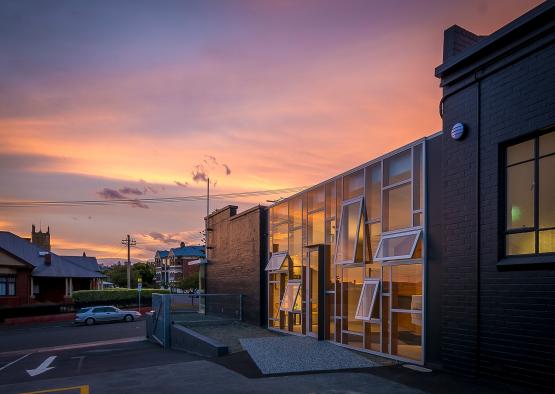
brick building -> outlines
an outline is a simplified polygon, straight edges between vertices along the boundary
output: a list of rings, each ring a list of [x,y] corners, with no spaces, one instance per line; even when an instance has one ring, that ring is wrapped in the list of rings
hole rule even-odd
[[[264,314],[265,308],[264,295],[264,267],[266,259],[266,242],[267,210],[262,206],[256,206],[238,214],[236,206],[227,206],[214,212],[208,216],[209,240],[208,262],[205,267],[206,271],[206,294],[243,294],[243,316],[246,321],[256,324],[261,324],[265,319]]]

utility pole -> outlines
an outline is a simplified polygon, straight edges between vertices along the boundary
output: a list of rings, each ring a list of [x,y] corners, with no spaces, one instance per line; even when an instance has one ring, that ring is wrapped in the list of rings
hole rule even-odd
[[[121,241],[122,245],[126,245],[127,247],[127,288],[130,289],[131,287],[131,271],[130,250],[131,246],[135,246],[136,244],[136,240],[130,238],[130,236],[128,233],[127,238]]]

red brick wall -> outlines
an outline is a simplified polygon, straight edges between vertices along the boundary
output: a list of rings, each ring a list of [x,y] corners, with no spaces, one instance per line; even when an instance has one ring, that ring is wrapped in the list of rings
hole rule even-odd
[[[16,275],[16,296],[0,296],[0,306],[8,306],[13,307],[29,303],[30,288],[29,290],[30,282],[30,271],[25,269],[18,269]]]

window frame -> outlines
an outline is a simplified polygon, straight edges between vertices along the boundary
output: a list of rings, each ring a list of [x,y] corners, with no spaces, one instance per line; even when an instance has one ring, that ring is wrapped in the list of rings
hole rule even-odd
[[[383,233],[381,234],[379,243],[376,248],[376,252],[374,254],[374,260],[382,262],[386,261],[403,260],[412,259],[421,235],[423,230],[420,228],[409,228],[411,229],[398,230],[393,232]],[[410,254],[397,256],[393,257],[378,257],[378,253],[383,244],[384,240],[398,237],[410,235],[415,235],[416,235],[415,239],[411,248]]]
[[[361,228],[361,218],[363,219],[362,223],[365,224],[366,220],[361,216],[365,213],[364,208],[364,196],[360,196],[342,202],[341,207],[341,215],[340,219],[339,226],[336,231],[336,242],[334,254],[334,264],[339,265],[346,265],[360,263],[355,261],[356,257],[356,252],[357,244],[359,239]],[[344,208],[349,205],[355,204],[360,203],[358,216],[357,229],[355,237],[355,241],[353,247],[353,258],[350,260],[346,260],[338,261],[337,256],[339,249],[338,244],[341,238],[343,227],[344,214],[343,213]]]
[[[363,287],[360,294],[357,306],[355,313],[355,319],[365,321],[380,321],[381,319],[380,317],[376,318],[372,318],[372,313],[374,309],[375,304],[378,299],[380,291],[381,279],[375,279],[365,278],[363,281]],[[363,315],[359,313],[365,291],[366,286],[372,284],[376,284],[372,295],[370,308],[369,309],[369,315],[366,317],[360,317]],[[379,312],[381,316],[381,311],[379,311]]]
[[[514,140],[500,146],[501,166],[500,176],[502,188],[500,191],[500,198],[501,204],[499,213],[501,226],[499,232],[500,236],[499,249],[500,260],[506,259],[515,260],[520,259],[535,258],[545,256],[555,256],[555,252],[550,252],[540,253],[539,248],[539,241],[541,231],[555,230],[555,227],[550,227],[540,228],[539,223],[539,193],[541,185],[539,181],[540,175],[539,170],[540,160],[555,155],[555,152],[540,155],[540,138],[545,134],[555,133],[555,129],[551,129],[544,132]],[[507,187],[508,185],[508,169],[532,161],[534,170],[533,179],[534,186],[533,207],[533,219],[534,223],[532,227],[508,229],[507,213],[508,205]],[[534,253],[522,254],[507,254],[507,237],[512,234],[525,234],[530,233],[534,234]],[[508,149],[519,144],[524,143],[533,139],[534,150],[532,159],[522,160],[508,165]]]
[[[14,274],[2,274],[4,275],[0,275],[0,281],[2,281],[5,285],[5,294],[0,294],[0,297],[15,297],[17,294],[17,276]],[[10,284],[13,284],[13,294],[10,294]]]
[[[268,262],[264,270],[267,272],[274,272],[283,270],[283,265],[289,256],[289,255],[288,251],[279,251],[281,252],[276,252],[272,253]],[[272,264],[273,262],[274,256],[276,256],[276,261],[278,256],[281,257],[283,254],[283,258],[280,263],[279,268],[274,268],[272,267],[276,264]]]
[[[285,286],[284,290],[279,306],[279,311],[286,312],[297,312],[299,311],[294,309],[295,304],[298,297],[301,289],[301,285],[302,285],[300,280],[289,280]],[[286,309],[282,307],[283,301],[287,293],[287,289],[289,286],[293,286],[294,285],[298,286],[294,296],[292,300],[291,307]]]

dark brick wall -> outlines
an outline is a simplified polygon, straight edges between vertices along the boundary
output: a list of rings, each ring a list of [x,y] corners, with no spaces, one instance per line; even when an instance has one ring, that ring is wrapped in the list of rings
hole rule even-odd
[[[262,249],[267,237],[261,229],[261,222],[266,214],[266,208],[257,206],[237,215],[231,215],[235,213],[234,207],[227,207],[210,216],[208,225],[211,230],[209,237],[209,262],[207,266],[207,293],[212,294],[216,293],[239,294],[244,294],[243,309],[244,320],[257,324],[262,324],[263,311],[261,307],[261,274],[264,268],[265,255]]]
[[[555,34],[549,32],[551,43],[520,59],[518,50],[501,60],[509,65],[484,77],[479,81],[463,87],[462,81],[445,87],[444,95],[455,92],[444,100],[442,177],[443,182],[442,273],[442,326],[442,360],[444,368],[468,374],[484,376],[551,388],[555,373],[555,271],[547,269],[498,270],[501,222],[500,217],[502,187],[499,181],[501,172],[499,153],[503,144],[515,138],[535,134],[541,129],[555,125]],[[464,122],[468,132],[464,141],[454,141],[448,133],[455,122]]]

